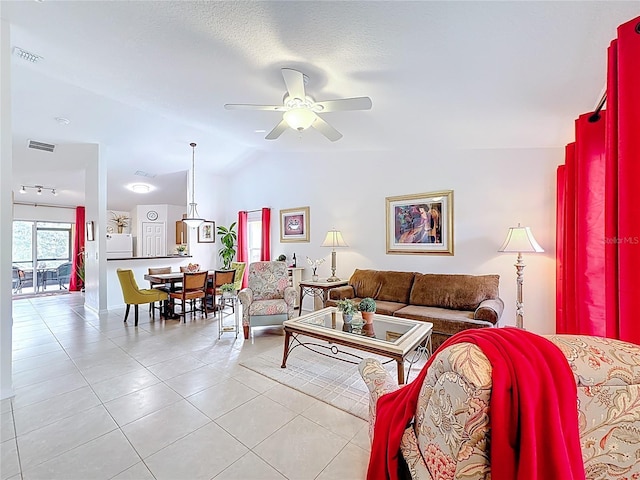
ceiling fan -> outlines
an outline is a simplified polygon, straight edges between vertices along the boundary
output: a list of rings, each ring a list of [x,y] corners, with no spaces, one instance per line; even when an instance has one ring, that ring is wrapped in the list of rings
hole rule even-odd
[[[281,121],[265,138],[269,140],[277,139],[288,127],[301,132],[312,126],[330,140],[335,142],[344,136],[317,114],[323,113],[352,110],[367,110],[372,108],[372,100],[368,97],[358,97],[323,101],[317,102],[305,92],[305,77],[301,72],[287,68],[281,68],[282,73],[287,90],[282,105],[225,104],[225,110],[259,110],[283,112],[283,117]]]

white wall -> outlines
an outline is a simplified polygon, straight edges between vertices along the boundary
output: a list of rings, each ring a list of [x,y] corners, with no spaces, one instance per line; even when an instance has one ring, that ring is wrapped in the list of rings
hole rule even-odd
[[[284,252],[289,259],[295,251],[299,267],[306,267],[305,256],[328,259],[319,269],[320,276],[329,276],[330,249],[319,247],[327,231],[334,227],[341,230],[349,247],[337,250],[337,275],[347,280],[355,268],[366,268],[441,273],[500,274],[500,294],[505,302],[505,311],[501,320],[502,325],[515,325],[516,255],[498,253],[509,227],[521,223],[531,228],[546,253],[524,255],[526,265],[524,285],[525,328],[538,333],[555,332],[555,168],[563,159],[563,149],[443,150],[417,148],[403,152],[279,153],[266,156],[234,173],[226,183],[229,190],[236,193],[225,198],[225,211],[228,218],[236,218],[238,210],[268,206],[272,208],[272,258]],[[454,191],[454,256],[418,255],[387,255],[385,249],[385,197],[450,189]],[[279,239],[279,209],[310,206],[310,243],[281,243]],[[308,267],[303,274],[303,279],[311,276]]]
[[[56,222],[75,223],[75,208],[69,208],[53,207],[38,205],[22,205],[18,204],[14,206],[13,220],[34,221],[43,221]],[[19,197],[15,200],[19,201]]]
[[[12,206],[12,154],[11,101],[10,83],[11,78],[10,45],[10,24],[6,21],[0,18],[0,400],[13,396],[12,371],[12,283],[10,274],[12,263],[12,221],[13,217]]]

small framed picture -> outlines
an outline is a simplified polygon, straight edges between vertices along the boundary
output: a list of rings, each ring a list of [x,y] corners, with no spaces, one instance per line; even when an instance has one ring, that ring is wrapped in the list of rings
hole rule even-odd
[[[454,255],[453,228],[453,190],[442,191],[391,197],[386,197],[386,254],[433,254]]]
[[[215,243],[215,222],[211,221],[205,221],[198,226],[198,243]]]
[[[280,242],[310,242],[309,225],[309,206],[282,210],[280,210]]]
[[[87,222],[86,223],[86,240],[89,241],[95,241],[94,223],[93,221],[89,221]]]

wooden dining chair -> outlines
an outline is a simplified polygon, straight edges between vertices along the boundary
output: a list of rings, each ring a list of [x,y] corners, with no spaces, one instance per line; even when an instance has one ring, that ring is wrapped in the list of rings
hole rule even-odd
[[[164,282],[149,280],[151,288],[166,292],[168,294],[171,290],[171,285]],[[171,267],[159,267],[157,268],[148,268],[148,275],[164,274],[171,273]],[[149,308],[151,308],[152,316],[155,317],[155,310],[158,309],[161,313],[163,305],[160,301],[157,307],[154,301]]]
[[[222,299],[222,294],[220,287],[225,284],[229,283],[234,284],[235,278],[236,270],[215,270],[214,275],[212,281],[208,282],[207,292],[208,298],[211,298],[214,311],[223,307],[222,303],[218,306],[217,297],[219,294]]]
[[[183,322],[186,322],[186,313],[195,313],[195,300],[200,299],[205,318],[207,318],[208,312],[206,301],[206,291],[207,287],[208,271],[204,271],[191,273],[187,272],[183,272],[182,290],[170,292],[169,296],[173,303],[175,308],[175,301],[180,300],[182,309],[180,314],[183,318]],[[186,309],[188,300],[192,306],[191,310]]]

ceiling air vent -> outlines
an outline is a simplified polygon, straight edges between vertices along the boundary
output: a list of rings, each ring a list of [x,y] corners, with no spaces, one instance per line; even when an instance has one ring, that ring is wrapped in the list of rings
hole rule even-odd
[[[55,148],[55,145],[37,141],[29,140],[28,144],[28,148],[36,149],[49,152],[53,152]]]
[[[135,172],[134,175],[141,176],[149,178],[153,178],[156,177],[156,174],[149,173],[144,171],[139,170]]]

